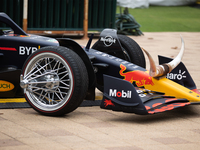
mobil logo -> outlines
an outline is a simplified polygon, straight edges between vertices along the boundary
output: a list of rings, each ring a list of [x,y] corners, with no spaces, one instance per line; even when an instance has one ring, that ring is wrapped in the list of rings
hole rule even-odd
[[[139,87],[146,85],[151,85],[153,86],[154,84],[151,76],[147,73],[143,71],[138,70],[125,72],[126,68],[125,66],[121,64],[120,66],[121,70],[119,72],[120,75],[124,77],[124,80],[129,81],[131,83],[135,82],[135,84]]]
[[[116,89],[109,89],[109,96],[113,97],[126,98],[131,98],[132,92],[133,91],[126,90],[128,91],[121,90],[123,91],[119,91]]]

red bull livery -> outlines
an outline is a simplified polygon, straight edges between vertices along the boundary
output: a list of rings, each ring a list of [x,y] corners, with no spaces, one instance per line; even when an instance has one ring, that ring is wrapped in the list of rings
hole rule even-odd
[[[129,71],[125,73],[123,72],[127,69],[126,68],[125,66],[121,64],[120,66],[121,70],[120,70],[119,74],[124,77],[124,80],[129,81],[131,83],[135,82],[138,87],[140,87],[146,85],[151,85],[153,86],[154,84],[152,80],[152,77],[147,73],[143,71],[137,70],[133,71]]]
[[[142,115],[153,114],[167,111],[192,104],[199,104],[200,100],[199,92],[192,78],[184,65],[181,61],[184,51],[184,42],[181,36],[182,45],[180,51],[174,59],[166,58],[168,57],[159,56],[160,65],[156,65],[147,50],[143,49],[132,39],[124,35],[119,35],[115,29],[104,29],[101,33],[98,41],[91,46],[93,35],[90,38],[86,46],[81,46],[70,38],[53,38],[29,34],[25,32],[8,16],[1,11],[0,16],[0,98],[4,99],[5,104],[0,101],[0,108],[6,108],[8,102],[10,107],[19,103],[28,104],[25,106],[32,108],[41,114],[52,116],[60,116],[72,112],[87,100],[95,101],[95,89],[98,88],[103,94],[100,106],[103,109],[137,114]],[[144,54],[146,54],[150,63],[149,72],[146,68],[146,63]],[[18,101],[13,103],[9,100],[18,99]]]

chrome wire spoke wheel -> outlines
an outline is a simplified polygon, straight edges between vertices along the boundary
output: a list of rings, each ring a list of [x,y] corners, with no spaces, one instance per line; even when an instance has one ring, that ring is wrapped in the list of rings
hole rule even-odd
[[[52,111],[56,110],[60,108],[65,104],[66,104],[70,97],[72,92],[73,86],[73,75],[71,70],[67,62],[60,56],[54,53],[46,52],[37,55],[31,59],[27,65],[24,71],[23,80],[26,81],[25,95],[31,102],[34,106],[42,110],[47,111]]]
[[[65,47],[59,46],[47,46],[49,47],[44,47],[38,50],[29,56],[25,62],[22,69],[22,73],[20,81],[20,85],[24,90],[25,97],[27,101],[33,109],[40,113],[44,115],[57,116],[63,115],[69,113],[73,111],[81,104],[85,97],[88,89],[89,81],[88,76],[88,72],[84,62],[78,54],[72,50]]]

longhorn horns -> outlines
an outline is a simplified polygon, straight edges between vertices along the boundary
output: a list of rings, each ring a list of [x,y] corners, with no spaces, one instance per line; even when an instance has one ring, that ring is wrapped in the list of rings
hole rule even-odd
[[[153,59],[149,53],[144,49],[142,48],[144,52],[145,52],[149,59],[150,65],[150,73],[149,71],[150,76],[155,77],[159,77],[164,76],[168,73],[170,72],[180,63],[183,56],[184,50],[184,41],[181,35],[181,40],[182,44],[181,49],[179,53],[171,62],[164,64],[156,66],[156,65]]]

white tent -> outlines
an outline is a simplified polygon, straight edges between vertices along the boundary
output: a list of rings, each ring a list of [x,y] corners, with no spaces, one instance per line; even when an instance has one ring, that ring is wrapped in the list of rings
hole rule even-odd
[[[149,6],[149,0],[117,0],[118,7],[119,6],[131,8],[148,8]]]
[[[176,6],[187,5],[192,4],[196,2],[196,0],[149,0],[149,4],[152,5],[167,6]]]
[[[117,3],[119,6],[131,8],[148,8],[150,4],[151,5],[167,6],[175,6],[188,5],[196,2],[196,0],[117,0]]]

